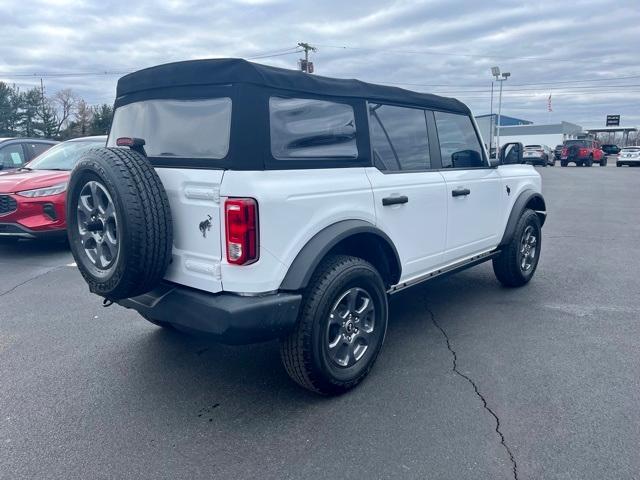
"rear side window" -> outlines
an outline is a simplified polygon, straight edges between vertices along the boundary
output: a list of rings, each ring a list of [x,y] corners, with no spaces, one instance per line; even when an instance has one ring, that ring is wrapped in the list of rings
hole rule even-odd
[[[35,158],[36,157],[47,150],[53,146],[51,144],[39,143],[31,143],[26,145],[29,152],[31,158]]]
[[[271,97],[269,101],[271,149],[273,157],[277,159],[332,158],[344,158],[355,159],[358,155],[356,140],[356,129],[354,111],[350,105],[328,101],[311,99]]]
[[[229,97],[208,99],[188,100],[146,100],[125,105],[116,109],[107,146],[116,146],[116,140],[121,137],[137,137],[145,140],[145,151],[149,157],[174,157],[222,159],[227,155],[229,148],[232,102]]]
[[[435,111],[435,118],[440,146],[443,168],[474,168],[486,166],[482,153],[482,148],[475,130],[471,121],[470,117],[464,115]]]
[[[425,112],[419,109],[376,104],[369,104],[370,133],[374,164],[379,170],[394,171],[412,171],[429,169],[431,165],[430,159]]]
[[[9,169],[18,168],[22,166],[25,162],[25,158],[23,150],[22,145],[18,143],[14,143],[4,147],[0,147],[0,169]]]

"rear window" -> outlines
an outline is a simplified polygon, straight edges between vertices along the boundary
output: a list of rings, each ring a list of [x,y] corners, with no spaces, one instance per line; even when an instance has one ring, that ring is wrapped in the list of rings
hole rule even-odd
[[[132,103],[116,109],[107,146],[115,146],[118,137],[137,137],[145,140],[145,151],[149,157],[172,157],[221,159],[227,156],[229,148],[232,102],[228,97],[191,100],[149,100]]]
[[[540,145],[526,145],[525,148],[528,149],[542,149],[542,146]]]
[[[332,158],[342,158],[355,159],[358,155],[356,140],[356,130],[354,112],[350,105],[328,101],[311,99],[271,97],[269,101],[271,149],[273,157],[277,159]]]
[[[582,140],[568,140],[563,143],[567,147],[574,145],[576,145],[580,147],[588,147],[592,146],[590,141]]]
[[[419,171],[431,168],[426,120],[424,110],[419,109],[376,104],[370,104],[369,108],[372,150],[374,159],[374,164],[379,170],[396,171]]]

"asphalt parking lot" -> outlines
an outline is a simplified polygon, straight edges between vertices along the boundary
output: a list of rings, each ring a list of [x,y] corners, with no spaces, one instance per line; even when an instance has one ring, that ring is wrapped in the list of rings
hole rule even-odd
[[[97,478],[337,478],[532,479],[631,479],[640,476],[640,249],[640,169],[618,168],[607,168],[540,168],[550,216],[543,230],[542,258],[534,281],[520,290],[500,288],[488,263],[393,297],[387,341],[376,366],[364,384],[340,398],[319,398],[293,385],[281,366],[276,342],[244,347],[227,347],[157,328],[119,305],[104,309],[99,298],[89,294],[65,247],[26,242],[0,248],[0,479],[35,478],[76,479]]]

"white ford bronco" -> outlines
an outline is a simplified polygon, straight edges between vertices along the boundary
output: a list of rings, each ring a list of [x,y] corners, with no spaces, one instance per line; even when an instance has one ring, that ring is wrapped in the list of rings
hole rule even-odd
[[[344,392],[362,380],[374,364],[384,341],[388,315],[388,296],[407,287],[490,260],[499,282],[512,288],[530,281],[537,267],[546,212],[539,176],[531,166],[523,165],[521,144],[504,145],[498,163],[490,163],[470,110],[457,100],[352,80],[328,78],[231,59],[177,62],[132,73],[119,80],[113,121],[107,147],[89,151],[73,170],[68,189],[68,234],[74,258],[91,291],[137,312],[156,325],[212,336],[222,342],[239,344],[280,338],[283,364],[292,378],[303,387],[325,395]]]

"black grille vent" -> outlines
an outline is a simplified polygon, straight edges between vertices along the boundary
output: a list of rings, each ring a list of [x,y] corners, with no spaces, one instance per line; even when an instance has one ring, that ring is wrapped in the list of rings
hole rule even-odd
[[[11,197],[7,195],[0,195],[0,215],[11,213],[17,209],[17,202]]]

